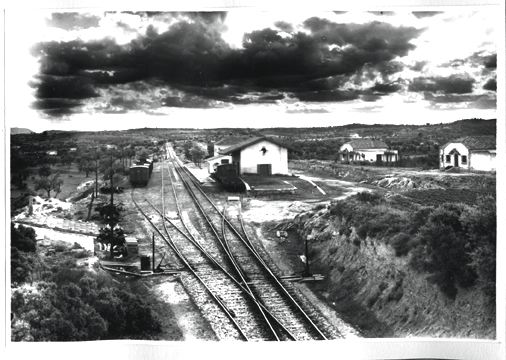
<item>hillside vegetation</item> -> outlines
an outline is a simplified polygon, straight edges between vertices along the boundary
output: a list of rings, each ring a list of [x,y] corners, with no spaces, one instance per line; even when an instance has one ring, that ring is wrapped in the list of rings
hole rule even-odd
[[[360,328],[366,336],[400,336],[415,335],[422,336],[469,337],[489,338],[494,336],[496,221],[495,199],[491,197],[480,197],[474,205],[451,202],[428,206],[397,201],[397,197],[386,198],[373,193],[360,193],[353,197],[334,202],[328,207],[299,215],[293,220],[301,238],[309,241],[314,267],[326,276],[326,282],[319,287],[341,313]]]

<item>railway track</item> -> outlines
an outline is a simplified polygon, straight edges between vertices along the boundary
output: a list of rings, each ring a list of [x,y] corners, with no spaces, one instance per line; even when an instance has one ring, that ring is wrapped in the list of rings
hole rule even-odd
[[[176,255],[180,266],[190,271],[182,276],[183,284],[211,323],[219,339],[266,340],[281,340],[273,328],[271,323],[283,331],[283,339],[295,339],[290,333],[283,329],[283,325],[272,316],[263,305],[259,303],[245,283],[238,282],[231,273],[218,263],[213,256],[202,249],[195,237],[195,230],[188,226],[178,204],[178,212],[181,216],[172,220],[165,216],[165,198],[164,184],[162,180],[162,210],[156,208],[153,204],[146,200],[154,213],[149,214],[147,210],[142,208],[132,193],[132,199],[135,205],[150,225]],[[175,187],[171,181],[172,191],[177,205],[178,203]],[[157,218],[166,220],[161,222],[161,226],[155,224]],[[166,221],[170,225],[166,227]]]
[[[294,292],[290,285],[285,283],[273,272],[254,248],[242,227],[243,234],[227,219],[225,211],[220,211],[212,201],[205,193],[191,173],[178,163],[177,159],[172,158],[171,161],[174,177],[178,177],[198,210],[199,216],[204,221],[208,236],[201,244],[202,249],[221,259],[221,263],[227,263],[228,268],[232,267],[237,280],[244,284],[246,289],[242,289],[256,299],[255,306],[264,305],[258,309],[268,314],[263,317],[267,320],[276,320],[274,325],[269,325],[276,338],[282,338],[287,336],[296,340],[327,339],[326,335],[313,320],[311,315],[300,305]],[[182,211],[178,207],[178,212]]]
[[[148,206],[141,206],[132,189],[131,195],[134,204],[149,224],[168,247],[176,266],[187,269],[180,274],[183,285],[210,323],[219,339],[256,340],[297,340],[328,339],[325,335],[298,302],[292,290],[275,275],[253,246],[240,217],[240,230],[228,219],[226,208],[221,212],[205,193],[191,173],[179,164],[177,159],[172,157],[166,166],[162,161],[161,209],[144,198],[143,202]],[[171,203],[175,205],[175,211],[166,212],[166,198],[170,198]],[[168,179],[171,186],[164,186]],[[164,179],[165,171],[169,177]]]

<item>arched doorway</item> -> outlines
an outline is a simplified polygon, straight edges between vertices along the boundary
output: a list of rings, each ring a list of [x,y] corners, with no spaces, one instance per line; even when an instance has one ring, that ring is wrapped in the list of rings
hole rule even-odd
[[[449,155],[453,155],[453,166],[455,167],[459,167],[459,159],[460,153],[455,149],[449,152]]]

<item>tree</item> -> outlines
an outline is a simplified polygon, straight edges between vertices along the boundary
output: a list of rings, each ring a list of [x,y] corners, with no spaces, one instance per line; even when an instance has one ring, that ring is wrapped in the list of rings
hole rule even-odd
[[[16,228],[13,222],[11,224],[11,279],[13,284],[25,282],[29,278],[34,266],[34,254],[36,250],[36,238],[35,231],[31,228],[20,225]]]
[[[94,162],[88,154],[86,154],[86,155],[79,158],[77,163],[79,171],[84,172],[86,176],[87,177],[88,177],[90,172],[92,172],[95,168],[95,166]]]
[[[116,247],[123,247],[125,243],[125,235],[122,229],[118,227],[112,228],[109,226],[105,226],[99,230],[99,234],[96,239],[100,243],[107,245],[109,245],[110,257],[113,258],[113,249]]]
[[[30,164],[28,160],[21,154],[15,151],[11,151],[11,180],[12,184],[16,186],[17,188],[22,189],[26,188],[26,184],[25,181],[28,177],[30,175],[30,171],[28,167]]]
[[[193,162],[200,168],[202,161],[204,158],[206,154],[204,149],[200,146],[198,144],[194,144],[191,149],[190,151],[190,155]]]
[[[455,298],[457,291],[456,285],[463,287],[468,287],[474,284],[477,276],[472,266],[472,260],[469,250],[470,243],[463,226],[461,219],[462,214],[466,211],[466,206],[458,204],[443,204],[432,212],[429,216],[427,223],[420,228],[419,235],[423,260],[421,264],[422,269],[430,273],[429,279],[438,285],[443,292],[451,298]]]
[[[50,166],[46,165],[44,165],[40,167],[38,171],[38,175],[41,177],[47,177],[51,175],[51,170]]]
[[[35,252],[36,248],[36,236],[35,232],[33,228],[27,227],[20,225],[16,228],[14,223],[11,223],[11,246],[25,252]]]
[[[139,151],[138,150],[137,156],[140,161],[144,161],[148,159],[149,157],[149,151],[147,149],[143,148]]]
[[[45,190],[47,193],[47,197],[50,198],[51,196],[51,191],[53,191],[54,190],[58,195],[61,191],[61,184],[62,186],[64,180],[60,179],[60,175],[58,172],[54,174],[46,177],[43,176],[36,179],[35,182],[35,190]]]
[[[479,198],[475,207],[467,209],[461,216],[461,220],[468,237],[470,246],[469,245],[470,254],[472,259],[471,266],[477,273],[479,285],[492,302],[495,300],[496,277],[496,244],[497,240],[496,235],[497,228],[496,213],[496,199],[492,196],[488,197]]]
[[[183,144],[183,152],[186,158],[187,159],[191,159],[191,154],[192,142],[188,141],[185,141]]]
[[[207,145],[207,156],[212,157],[214,154],[214,144],[211,142],[210,141]]]
[[[114,157],[115,153],[110,153],[109,157],[105,157],[101,163],[101,167],[104,174],[104,180],[108,180],[110,183],[110,204],[113,205],[114,199],[114,185],[120,182],[122,178],[119,174],[121,171],[122,167],[118,160]]]
[[[120,222],[121,218],[121,212],[123,209],[121,205],[117,205],[108,203],[109,204],[97,205],[95,210],[98,211],[105,224],[106,224],[113,228]]]

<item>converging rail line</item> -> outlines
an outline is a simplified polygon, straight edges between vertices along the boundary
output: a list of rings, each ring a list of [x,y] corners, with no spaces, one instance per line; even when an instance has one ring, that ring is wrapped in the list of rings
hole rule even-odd
[[[169,162],[161,162],[161,210],[147,199],[143,199],[150,207],[141,207],[132,190],[131,197],[135,206],[175,256],[176,265],[187,270],[181,273],[182,283],[210,323],[219,339],[258,340],[295,340],[328,339],[298,302],[293,294],[272,271],[256,250],[248,236],[241,216],[239,216],[241,234],[228,218],[226,206],[221,212],[200,186],[197,179],[185,168],[173,154],[169,153]],[[166,198],[171,192],[177,216],[168,216],[166,209]],[[166,191],[164,174],[166,169],[171,190]]]
[[[265,318],[273,318],[283,325],[282,329],[293,336],[296,340],[315,339],[327,339],[326,335],[319,328],[278,277],[272,271],[253,247],[247,235],[243,236],[231,222],[227,219],[225,211],[220,211],[211,199],[205,193],[199,183],[187,169],[179,164],[178,160],[170,153],[171,163],[183,185],[192,199],[214,240],[219,244],[228,264],[234,271],[238,280],[245,285],[245,291],[256,299],[255,303]],[[270,324],[273,334],[278,330],[278,339],[281,332]],[[222,229],[220,237],[218,229],[220,222]],[[206,247],[210,244],[210,240],[206,239]],[[261,304],[269,311],[265,312]],[[182,211],[178,204],[178,212]],[[245,233],[244,225],[241,230]]]
[[[210,319],[219,324],[217,336],[221,338],[237,338],[245,340],[281,340],[273,329],[273,325],[284,334],[282,339],[295,339],[293,335],[276,319],[268,311],[252,294],[251,290],[246,287],[246,282],[240,283],[209,254],[201,247],[184,221],[179,203],[176,204],[180,216],[178,220],[182,226],[178,226],[165,215],[165,192],[162,170],[162,212],[149,201],[145,200],[162,220],[162,224],[165,236],[153,220],[154,216],[150,216],[139,204],[132,193],[132,200],[137,208],[155,231],[165,242],[183,264],[199,282],[201,289],[195,289],[196,285],[188,276],[184,280],[185,286],[196,300],[202,304],[209,301],[202,297],[202,293],[207,293],[220,308],[223,313],[227,316],[228,320],[219,315],[215,309],[207,309]],[[176,232],[171,235],[166,223],[167,221]],[[227,329],[227,322],[231,322],[236,330]],[[177,197],[174,186],[172,190],[176,200]]]

